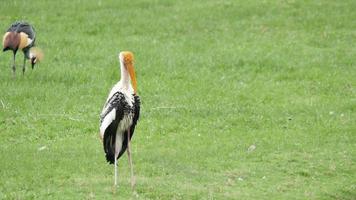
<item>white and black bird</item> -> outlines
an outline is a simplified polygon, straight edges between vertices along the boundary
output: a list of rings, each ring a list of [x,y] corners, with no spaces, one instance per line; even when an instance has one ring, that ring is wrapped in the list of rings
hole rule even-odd
[[[139,118],[140,110],[140,99],[137,93],[137,85],[132,53],[127,51],[119,53],[119,59],[121,70],[121,78],[119,82],[114,85],[110,92],[102,111],[100,115],[100,137],[103,143],[106,159],[110,164],[114,164],[114,171],[115,175],[114,180],[114,184],[117,185],[117,161],[124,153],[127,149],[128,156],[131,173],[131,186],[134,187],[135,183],[135,177],[134,179],[132,160],[131,155],[130,142],[135,130],[135,127]]]
[[[31,63],[33,69],[38,59],[37,60],[38,55],[36,55],[36,51],[31,51],[30,49],[35,46],[36,34],[34,28],[29,23],[25,22],[15,22],[10,26],[6,32],[3,37],[3,51],[12,50],[13,52],[13,63],[12,68],[14,76],[15,74],[16,69],[15,62],[16,54],[18,50],[22,50],[24,54],[24,59],[22,71],[25,72],[25,68],[26,60],[29,59]]]

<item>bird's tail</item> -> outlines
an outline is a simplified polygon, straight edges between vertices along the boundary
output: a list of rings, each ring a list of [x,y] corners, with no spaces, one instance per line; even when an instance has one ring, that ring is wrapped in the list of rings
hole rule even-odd
[[[111,163],[109,164],[114,164],[115,158],[115,144],[116,134],[111,134],[108,132],[105,134],[104,135],[103,144],[107,162]]]

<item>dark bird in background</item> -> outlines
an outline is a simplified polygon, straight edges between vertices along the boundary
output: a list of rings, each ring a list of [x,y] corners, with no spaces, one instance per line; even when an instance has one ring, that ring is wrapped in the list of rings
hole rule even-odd
[[[36,34],[34,28],[29,23],[25,22],[15,22],[10,26],[6,32],[3,37],[3,51],[12,50],[13,52],[13,63],[12,68],[14,76],[15,76],[16,69],[15,62],[16,54],[18,50],[22,50],[24,54],[24,59],[22,71],[25,72],[26,59],[29,59],[31,63],[33,69],[35,64],[38,60],[39,54],[38,56],[38,51],[32,51],[33,47],[35,46]]]
[[[127,150],[128,157],[131,171],[131,186],[134,187],[135,183],[135,179],[134,179],[130,145],[132,136],[133,136],[136,124],[139,118],[140,110],[140,99],[137,93],[137,86],[135,72],[133,62],[133,53],[126,51],[119,53],[119,60],[121,68],[121,79],[112,89],[109,94],[100,116],[100,137],[103,142],[104,150],[106,155],[106,159],[110,164],[114,164],[115,178],[114,184],[117,185],[117,161],[124,153]]]

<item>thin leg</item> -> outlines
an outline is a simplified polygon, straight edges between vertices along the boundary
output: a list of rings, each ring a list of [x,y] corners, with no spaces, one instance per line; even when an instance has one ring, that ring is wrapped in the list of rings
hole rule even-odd
[[[24,56],[23,69],[22,67],[23,76],[25,72],[26,59],[26,56]]]
[[[13,76],[15,79],[16,74],[16,70],[15,61],[16,55],[16,51],[14,51],[13,55],[14,53],[13,60],[12,70],[13,72]]]
[[[115,158],[114,168],[115,172],[113,173],[115,173],[114,182],[114,186],[117,186],[117,159]]]
[[[131,155],[131,147],[130,142],[131,144],[130,135],[130,128],[128,131],[128,145],[127,150],[129,163],[131,172],[131,185],[132,189],[134,188],[135,184],[135,179],[133,171],[133,167]]]
[[[114,165],[115,174],[114,183],[115,188],[117,185],[117,175],[118,177],[117,170],[117,159],[119,152],[117,152],[116,147],[115,145],[115,156],[114,160],[115,158]]]

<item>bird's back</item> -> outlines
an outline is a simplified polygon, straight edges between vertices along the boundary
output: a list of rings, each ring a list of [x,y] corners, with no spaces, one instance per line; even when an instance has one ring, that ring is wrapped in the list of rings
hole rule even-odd
[[[130,140],[133,135],[138,118],[139,120],[140,106],[140,100],[138,96],[133,96],[133,100],[132,105],[129,104],[124,94],[120,92],[116,92],[109,98],[105,105],[100,117],[100,127],[103,134],[103,140],[104,150],[106,154],[106,158],[109,163],[113,164],[115,159],[115,142],[117,138],[118,129],[123,129],[122,132],[119,131],[121,135],[121,148],[118,156],[116,159],[120,158],[125,151],[127,147],[128,138],[127,137],[127,128],[129,127],[123,128],[123,127],[119,128],[120,124],[125,124],[124,119],[129,118],[131,122],[129,126],[130,130]],[[114,109],[115,114],[113,119],[110,114]],[[107,118],[111,118],[107,122]],[[128,118],[128,115],[132,116]]]
[[[35,37],[35,32],[33,26],[26,22],[14,22],[9,28],[7,31],[8,32],[16,32],[18,33],[23,32],[27,34],[29,38],[33,40],[34,42],[36,35]]]

